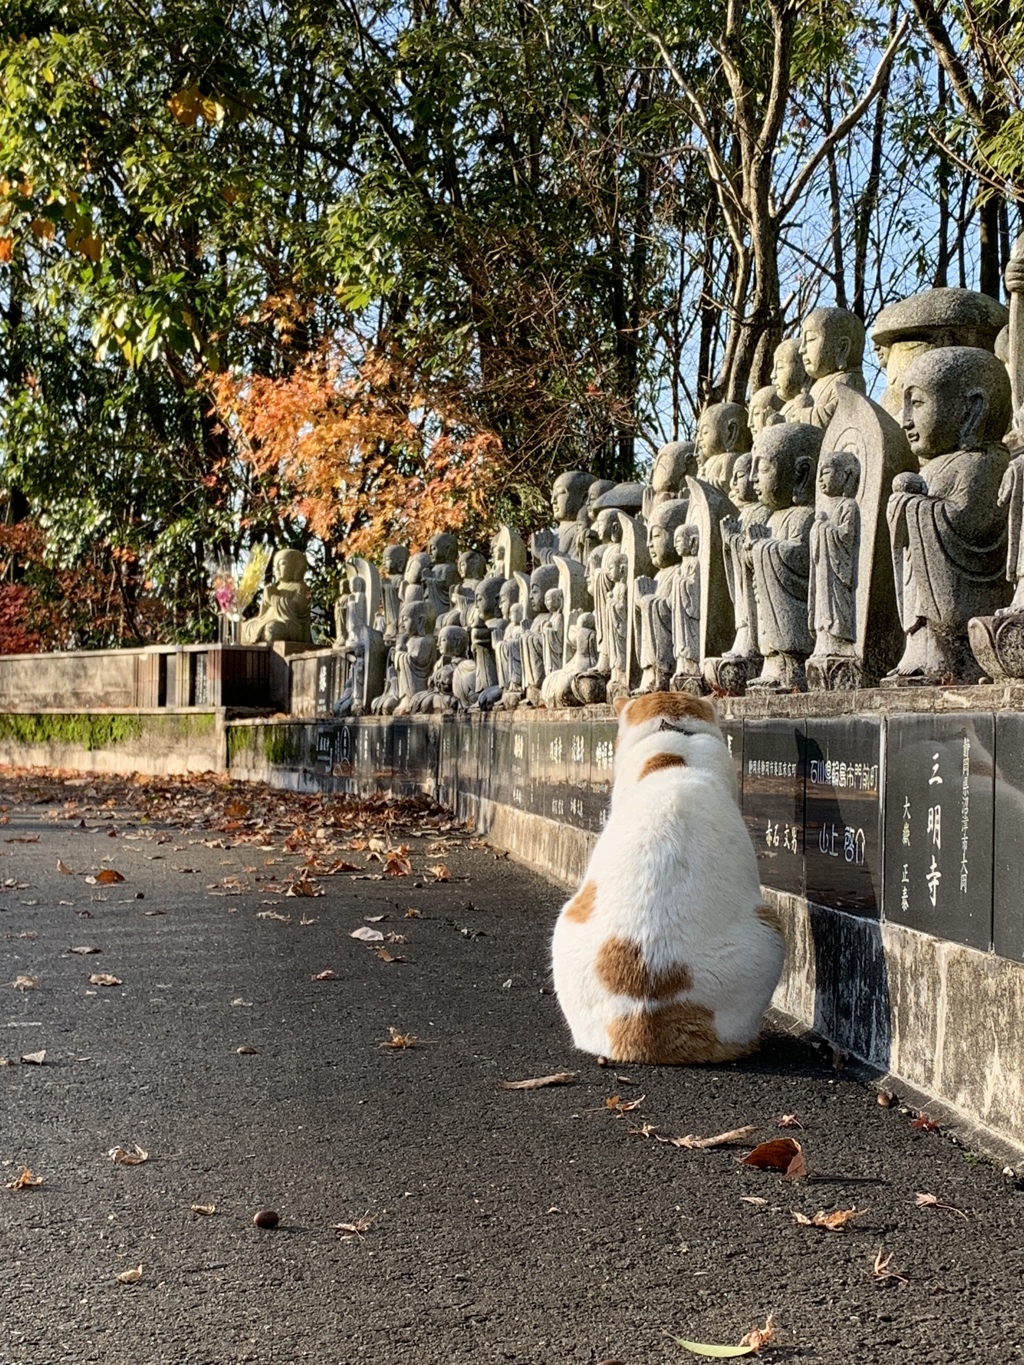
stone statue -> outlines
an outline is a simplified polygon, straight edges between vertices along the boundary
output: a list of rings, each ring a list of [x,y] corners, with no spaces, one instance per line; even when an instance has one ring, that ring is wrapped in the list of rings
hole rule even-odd
[[[311,611],[311,593],[304,579],[309,567],[304,553],[292,548],[277,551],[273,560],[273,581],[264,587],[259,611],[253,619],[241,623],[241,642],[247,644],[280,642],[287,641],[312,644]]]
[[[643,487],[642,517],[649,522],[655,505],[662,502],[688,499],[686,478],[697,473],[696,447],[692,441],[672,441],[660,447],[655,457],[652,469],[650,485]]]
[[[590,486],[593,481],[591,474],[580,471],[566,471],[556,477],[552,489],[552,512],[557,525],[553,531],[536,532],[530,541],[535,563],[542,564],[548,561],[552,553],[573,554],[579,545],[580,531],[578,517],[586,502]]]
[[[671,602],[674,672],[671,682],[671,689],[699,694],[705,691],[701,672],[700,649],[700,587],[699,528],[690,522],[676,526],[674,537],[674,547],[679,560],[672,588]]]
[[[780,402],[780,416],[787,422],[809,420],[809,414],[813,405],[810,395],[811,380],[805,369],[798,339],[783,340],[776,348],[773,356],[772,384]]]
[[[994,351],[997,337],[1008,318],[1007,310],[993,298],[973,290],[943,287],[926,290],[887,306],[878,314],[871,331],[872,341],[887,380],[887,387],[880,400],[882,407],[898,421],[902,421],[904,373],[908,365],[919,355],[929,350],[958,345]]]
[[[613,509],[604,509],[597,514],[595,530],[599,537],[599,543],[586,560],[587,583],[594,605],[595,624],[598,652],[596,670],[606,682],[611,672],[611,657],[612,649],[609,638],[609,602],[613,585],[610,556],[621,550],[622,526],[619,513]]]
[[[859,459],[853,451],[833,449],[820,456],[818,471],[818,497],[810,539],[809,625],[815,640],[814,659],[854,655],[857,635],[856,618],[856,578],[859,546],[860,512],[856,499],[861,473]]]
[[[346,597],[346,632],[342,644],[343,682],[332,712],[338,716],[360,716],[366,713],[384,689],[386,649],[382,634],[372,624],[380,598],[380,585],[376,567],[363,559],[357,559],[349,565],[349,591]]]
[[[727,402],[710,405],[701,413],[697,426],[695,443],[699,466],[697,477],[727,497],[731,481],[732,469],[739,454],[751,450],[751,437],[747,422],[746,410],[738,403]]]
[[[599,543],[599,537],[595,525],[599,510],[597,506],[598,500],[606,493],[611,491],[615,486],[613,480],[599,479],[590,483],[585,504],[577,516],[578,528],[573,557],[582,564],[586,564],[588,556]]]
[[[854,314],[840,308],[820,308],[812,311],[801,324],[800,353],[806,371],[812,380],[810,395],[812,406],[810,412],[802,419],[824,430],[831,420],[836,408],[838,387],[848,387],[863,395],[866,389],[862,368],[865,336],[863,322]]]
[[[558,585],[558,566],[548,563],[541,565],[531,573],[528,601],[529,628],[524,630],[521,638],[522,672],[526,698],[528,703],[535,706],[539,704],[545,669],[544,658],[544,629],[548,619],[545,603],[546,594]]]
[[[486,562],[482,554],[475,550],[471,549],[462,552],[458,555],[457,562],[458,575],[461,582],[474,592],[478,584],[486,574]]]
[[[480,580],[477,585],[473,605],[469,617],[469,635],[474,672],[469,706],[489,709],[499,700],[501,691],[496,646],[504,632],[506,623],[503,615],[502,596],[509,584],[496,575],[491,575]],[[510,587],[517,592],[517,585],[513,582]]]
[[[579,681],[583,675],[592,676],[596,663],[596,635],[594,614],[590,612],[580,612],[569,625],[568,640],[570,651],[562,668],[546,676],[542,688],[542,698],[546,706],[555,708],[574,707],[589,703],[591,695],[585,684],[580,690]]]
[[[769,385],[756,390],[750,400],[748,408],[749,426],[752,437],[756,436],[764,427],[784,420],[781,415],[782,401],[774,386]]]
[[[639,622],[638,643],[641,674],[638,691],[643,692],[668,691],[676,671],[673,632],[673,597],[675,580],[678,574],[679,556],[675,546],[675,530],[684,523],[688,509],[688,502],[677,500],[655,504],[647,534],[647,549],[655,572],[653,577],[638,577],[634,585],[635,603]]]
[[[433,633],[436,626],[437,611],[433,586],[433,573],[431,565],[431,555],[427,550],[409,554],[403,579],[403,586],[401,596],[401,606],[407,602],[420,601],[426,606],[425,620],[427,633]],[[449,604],[447,590],[444,602]],[[447,609],[443,602],[442,610]]]
[[[811,502],[815,467],[824,432],[818,427],[801,422],[765,427],[755,442],[754,484],[760,502],[769,510],[768,522],[749,525],[746,546],[750,557],[757,607],[758,639],[763,656],[762,673],[748,684],[750,688],[805,690],[805,662],[813,647],[808,624],[809,537],[814,514]]]
[[[409,560],[409,548],[402,544],[393,544],[386,547],[383,556],[382,585],[383,635],[386,645],[391,646],[397,633],[398,617],[401,602],[404,574]]]
[[[514,709],[521,701],[524,691],[522,663],[522,638],[526,628],[526,605],[519,600],[511,604],[509,621],[500,644],[500,652],[502,672],[505,679],[502,690],[502,705],[508,709]]]
[[[965,683],[977,680],[980,671],[969,645],[968,623],[971,617],[990,617],[1006,602],[1007,510],[997,499],[1008,464],[1008,455],[1002,440],[1010,418],[1011,390],[1005,367],[989,351],[956,346],[926,352],[913,360],[904,373],[904,429],[921,465],[921,474],[906,473],[895,478],[888,511],[899,611],[906,637],[905,653],[890,676],[892,681]]]
[[[494,650],[497,676],[497,684],[503,691],[509,684],[506,638],[512,618],[512,608],[518,600],[519,586],[515,579],[507,579],[502,583],[498,598],[498,615],[492,626],[492,646]]]
[[[556,672],[563,667],[566,626],[564,612],[564,596],[561,588],[555,587],[544,594],[544,605],[546,617],[540,629],[544,666],[544,677]]]
[[[451,586],[459,581],[460,575],[457,565],[458,547],[456,538],[448,532],[441,532],[431,537],[428,543],[428,551],[430,559],[430,577],[426,585],[427,590],[426,595],[433,607],[435,619],[449,608]]]
[[[463,699],[458,695],[460,680],[464,681],[467,669],[470,680],[474,672],[473,664],[465,658],[468,642],[468,636],[465,628],[457,624],[450,624],[437,630],[437,645],[438,657],[431,672],[427,689],[414,698],[411,710],[418,714],[444,714],[454,711]]]
[[[629,596],[628,585],[629,561],[626,552],[616,550],[607,557],[606,566],[609,582],[607,605],[608,610],[607,637],[609,676],[607,687],[608,696],[614,698],[628,695],[630,684],[630,674],[628,640]]]
[[[511,580],[516,572],[525,572],[527,565],[527,548],[516,529],[503,523],[491,539],[491,553],[490,570],[494,575]]]
[[[757,640],[757,621],[752,574],[745,546],[750,525],[767,523],[770,510],[757,499],[753,476],[754,456],[750,453],[740,456],[734,468],[730,497],[738,515],[722,519],[721,530],[726,581],[732,605],[736,632],[732,644],[724,657],[736,664],[747,660],[749,676],[753,676],[760,670],[761,656]],[[727,690],[736,690],[740,675],[734,665],[731,687]]]
[[[399,629],[394,648],[394,665],[397,676],[398,701],[393,714],[404,715],[411,714],[415,697],[427,690],[430,676],[436,656],[435,636],[426,632],[427,611],[425,602],[414,600],[403,603],[399,619]]]

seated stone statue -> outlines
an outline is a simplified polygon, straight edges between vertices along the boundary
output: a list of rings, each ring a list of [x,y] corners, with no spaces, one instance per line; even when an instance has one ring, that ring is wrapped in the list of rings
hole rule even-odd
[[[639,692],[668,691],[675,672],[675,654],[673,636],[673,602],[674,582],[678,573],[679,557],[674,540],[676,529],[684,523],[687,512],[687,502],[678,501],[657,503],[653,510],[647,536],[648,552],[655,571],[655,577],[639,576],[634,585],[636,608],[639,619],[639,660],[641,668]]]
[[[772,383],[780,402],[780,415],[784,421],[807,421],[813,405],[810,395],[811,381],[805,369],[798,340],[788,339],[780,343],[775,349],[773,358]]]
[[[458,667],[453,684],[456,698],[465,709],[490,709],[499,698],[497,662],[495,652],[495,634],[499,637],[504,628],[500,603],[501,592],[506,585],[500,577],[493,575],[478,581],[469,618],[469,642],[471,649],[470,669]]]
[[[746,411],[740,404],[728,402],[709,405],[701,414],[697,425],[695,441],[699,467],[697,477],[727,497],[731,482],[732,470],[738,456],[751,449],[751,440]]]
[[[437,610],[435,604],[435,587],[431,562],[431,554],[427,551],[420,551],[409,555],[406,566],[401,594],[401,606],[407,602],[420,601],[425,605],[425,617],[426,633],[433,633],[436,626]]]
[[[758,389],[751,397],[748,407],[748,423],[751,434],[754,438],[765,426],[784,420],[781,415],[782,401],[773,384]]]
[[[672,588],[671,611],[674,669],[671,685],[672,690],[699,693],[705,692],[702,679],[700,652],[700,592],[699,529],[695,524],[683,523],[675,528],[674,545],[679,561]]]
[[[953,683],[974,682],[981,673],[969,647],[968,624],[971,618],[992,616],[1008,599],[1006,579],[1007,512],[997,499],[1010,458],[1001,440],[1009,421],[1011,405],[1009,378],[1004,367],[991,352],[956,345],[919,354],[904,372],[904,429],[921,465],[921,474],[898,474],[887,508],[900,617],[907,639],[905,653],[890,678]]]
[[[729,498],[739,515],[725,518],[720,522],[727,587],[733,607],[736,630],[733,642],[725,657],[731,660],[760,660],[760,652],[757,640],[757,617],[752,575],[746,543],[751,525],[767,523],[770,512],[757,498],[753,479],[754,456],[750,452],[739,457],[734,468]]]
[[[460,553],[457,560],[458,575],[462,583],[468,588],[475,591],[477,584],[486,574],[486,562],[482,554],[475,550],[470,549]]]
[[[441,532],[431,537],[428,543],[428,552],[430,559],[430,579],[426,582],[427,594],[433,608],[435,619],[449,609],[451,587],[460,580],[457,564],[458,546],[456,538],[448,532]]]
[[[753,688],[778,688],[786,690],[805,690],[805,662],[813,647],[808,622],[809,568],[809,537],[815,511],[810,505],[816,462],[823,435],[822,429],[802,422],[765,427],[755,442],[754,484],[759,500],[770,512],[766,524],[752,523],[748,530],[746,546],[752,571],[757,608],[758,640],[763,656],[762,673],[748,684]]]
[[[381,579],[381,599],[383,622],[380,628],[386,643],[390,648],[397,633],[397,626],[403,586],[403,577],[409,560],[409,548],[402,544],[392,544],[386,548],[383,555]]]
[[[472,664],[465,657],[468,644],[468,633],[460,624],[442,626],[437,633],[437,647],[439,656],[431,672],[427,689],[414,698],[411,709],[416,714],[444,714],[457,709],[460,699],[458,695],[459,670],[468,668],[472,674]]]
[[[394,648],[394,665],[397,676],[398,701],[393,714],[403,715],[411,714],[415,697],[427,690],[431,671],[436,658],[435,636],[426,633],[426,605],[421,601],[414,600],[403,603],[399,621],[399,631]]]
[[[815,640],[814,659],[854,654],[857,635],[856,608],[860,513],[856,498],[861,472],[859,459],[853,451],[836,450],[823,453],[818,468],[818,484],[821,495],[811,529],[810,547],[811,563],[809,603],[809,624]]]
[[[655,457],[651,474],[651,482],[643,489],[642,515],[645,521],[650,521],[655,505],[661,502],[684,500],[688,498],[687,477],[697,473],[696,447],[692,441],[672,441],[660,447]]]
[[[255,617],[242,623],[241,635],[242,643],[249,644],[264,642],[290,641],[312,643],[311,612],[311,593],[305,582],[308,564],[305,554],[299,550],[286,549],[276,552],[273,561],[273,581],[264,587],[260,609]]]
[[[557,671],[562,667],[564,660],[565,625],[563,616],[564,604],[564,596],[561,588],[555,587],[544,594],[544,605],[547,618],[541,628],[544,664],[544,676]]]
[[[546,706],[556,708],[574,707],[589,703],[591,692],[584,687],[582,694],[576,686],[582,675],[592,673],[596,663],[596,634],[593,612],[583,612],[569,625],[568,638],[572,653],[560,669],[546,676],[542,688],[542,698]]]
[[[865,395],[866,389],[862,368],[865,338],[864,323],[854,314],[840,308],[820,308],[812,311],[803,322],[801,329],[800,353],[806,372],[813,381],[810,392],[812,406],[809,414],[803,419],[824,430],[829,424],[837,406],[836,389],[840,384]]]
[[[591,474],[580,471],[566,471],[556,477],[552,489],[552,510],[556,525],[555,530],[538,532],[532,537],[531,544],[535,564],[546,564],[553,552],[572,556],[579,547],[580,533],[579,513],[584,508],[592,480]]]
[[[522,638],[526,627],[526,605],[517,601],[511,604],[509,622],[505,630],[500,644],[501,668],[504,680],[502,688],[501,705],[507,709],[513,709],[520,704],[524,693],[522,661]]]

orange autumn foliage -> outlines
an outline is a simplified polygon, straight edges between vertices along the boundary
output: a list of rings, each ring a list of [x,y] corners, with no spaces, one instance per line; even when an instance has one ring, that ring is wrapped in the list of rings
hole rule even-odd
[[[280,484],[279,499],[287,501],[286,515],[302,520],[312,534],[352,555],[377,556],[389,542],[402,541],[420,547],[438,530],[461,531],[469,541],[485,533],[504,469],[502,441],[475,418],[466,405],[445,388],[427,391],[397,358],[370,349],[353,363],[337,344],[325,347],[282,379],[221,374],[211,380],[218,410],[242,454],[258,473]]]

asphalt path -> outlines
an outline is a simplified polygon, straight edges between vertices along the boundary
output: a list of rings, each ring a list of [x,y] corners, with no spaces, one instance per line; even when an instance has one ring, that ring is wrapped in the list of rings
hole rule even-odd
[[[730,1345],[774,1314],[774,1360],[938,1363],[1024,1360],[1024,1192],[999,1170],[877,1094],[806,1043],[772,1032],[755,1059],[715,1068],[604,1067],[573,1049],[550,989],[548,943],[561,892],[425,809],[384,830],[380,808],[364,827],[356,807],[294,799],[299,836],[286,841],[289,797],[273,797],[275,818],[248,822],[237,814],[263,792],[212,785],[152,807],[108,778],[84,782],[0,772],[0,946],[0,1328],[0,1364],[98,1361],[114,1365],[556,1362],[645,1364],[693,1360],[672,1337]],[[798,1181],[739,1163],[755,1143],[787,1136],[801,1142],[809,1178]],[[701,1151],[658,1140],[751,1126],[747,1141]],[[504,1090],[500,1082],[578,1071],[571,1083],[532,1090]],[[793,1215],[859,1210],[838,1230],[798,1223]],[[149,1153],[140,1165],[117,1164],[110,1150]],[[260,1207],[280,1214],[274,1230],[253,1225]],[[396,937],[367,943],[350,936],[358,928]],[[286,895],[298,881],[319,895]],[[341,857],[357,870],[327,871]],[[109,868],[124,881],[93,881]],[[19,1060],[45,1050],[43,1065]]]

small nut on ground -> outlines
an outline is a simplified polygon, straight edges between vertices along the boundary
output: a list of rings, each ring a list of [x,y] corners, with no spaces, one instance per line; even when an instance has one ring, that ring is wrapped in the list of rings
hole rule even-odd
[[[278,1226],[280,1219],[277,1211],[269,1208],[261,1208],[254,1214],[253,1221],[254,1225],[261,1228],[273,1228]]]

